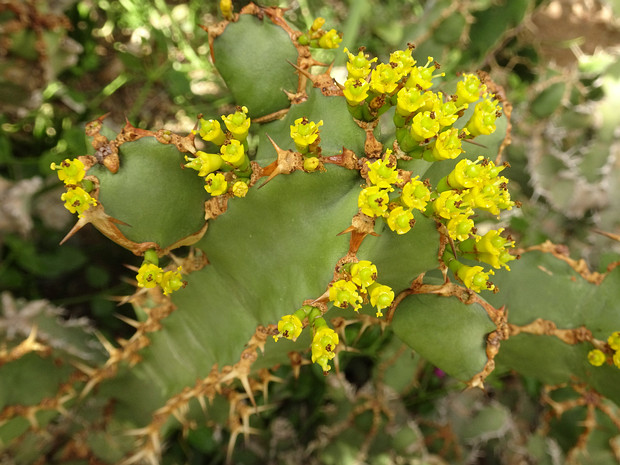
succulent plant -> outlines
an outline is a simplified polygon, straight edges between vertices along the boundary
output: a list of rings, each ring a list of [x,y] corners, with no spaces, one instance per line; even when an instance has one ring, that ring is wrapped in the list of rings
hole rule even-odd
[[[236,14],[224,0],[221,7],[227,20],[208,29],[213,60],[239,106],[220,118],[200,118],[189,135],[139,129],[128,123],[117,135],[105,127],[103,116],[86,126],[93,153],[51,164],[66,188],[61,200],[78,219],[65,240],[90,223],[109,239],[136,254],[135,293],[125,299],[135,307],[136,319],[122,318],[136,329],[131,337],[112,342],[95,333],[76,328],[81,346],[107,351],[107,357],[54,346],[32,323],[24,343],[10,340],[2,353],[1,389],[12,394],[0,402],[0,438],[15,463],[74,461],[78,463],[159,463],[167,440],[180,429],[198,443],[197,431],[209,436],[223,426],[229,433],[228,460],[232,461],[238,436],[257,432],[252,425],[275,407],[268,400],[285,376],[324,373],[328,385],[355,352],[362,349],[376,358],[374,392],[349,395],[346,389],[329,388],[338,409],[321,441],[307,446],[324,463],[389,462],[392,448],[412,462],[442,460],[424,445],[416,423],[398,431],[390,430],[396,416],[408,417],[403,408],[390,401],[387,390],[403,393],[420,356],[471,389],[494,381],[494,373],[512,370],[550,385],[571,384],[579,396],[577,402],[547,398],[551,410],[562,415],[572,404],[585,408],[584,430],[575,444],[563,444],[571,458],[595,447],[601,464],[617,459],[617,450],[599,438],[617,436],[620,370],[615,348],[620,316],[608,308],[617,301],[617,268],[605,274],[592,273],[551,243],[521,250],[497,220],[502,211],[519,207],[509,194],[508,165],[500,161],[510,137],[510,103],[501,97],[503,91],[484,73],[446,77],[431,56],[418,62],[413,44],[393,52],[384,64],[366,54],[364,48],[346,52],[348,79],[340,84],[331,77],[330,68],[313,58],[314,48],[336,49],[342,37],[319,19],[305,32],[290,27],[279,8],[249,5]],[[454,426],[466,443],[485,444],[512,431],[509,411],[496,403],[488,403]],[[37,371],[36,389],[26,389],[18,373]],[[591,425],[597,409],[609,420],[603,435]],[[360,433],[371,439],[360,448]],[[57,331],[67,332],[67,324],[57,323]]]

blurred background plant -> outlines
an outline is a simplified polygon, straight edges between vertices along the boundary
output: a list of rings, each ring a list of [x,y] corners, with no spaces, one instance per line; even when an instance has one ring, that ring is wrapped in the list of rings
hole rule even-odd
[[[132,330],[115,316],[134,313],[130,306],[117,306],[118,297],[132,293],[132,287],[122,279],[130,274],[121,264],[131,262],[133,255],[110,244],[90,227],[57,248],[73,219],[58,200],[62,189],[49,165],[87,152],[84,124],[104,114],[116,130],[128,120],[138,128],[162,128],[187,133],[199,114],[226,114],[233,108],[231,98],[210,62],[207,35],[199,26],[216,23],[218,1],[142,0],[0,0],[0,283],[3,313],[17,312],[32,320],[47,312],[67,320],[86,316],[95,329],[112,338],[130,335]],[[263,4],[291,7],[284,16],[305,31],[319,15],[344,33],[343,45],[353,50],[364,44],[368,53],[384,61],[391,50],[415,43],[417,57],[434,56],[446,73],[488,71],[503,88],[512,108],[512,144],[506,150],[513,195],[524,206],[510,215],[506,225],[523,248],[549,239],[569,246],[571,257],[586,259],[592,268],[600,270],[620,258],[616,240],[620,232],[620,65],[620,3],[616,0],[463,0],[349,0],[268,1]],[[255,426],[264,433],[248,440],[236,460],[248,463],[278,455],[280,463],[420,463],[518,463],[541,449],[549,451],[547,463],[561,463],[569,446],[542,434],[537,401],[545,390],[537,382],[505,373],[483,392],[452,395],[461,388],[420,359],[415,374],[398,371],[399,361],[410,356],[392,340],[375,336],[359,341],[361,355],[346,354],[341,362],[347,382],[341,385],[334,377],[326,382],[303,370],[295,384],[279,384],[271,395],[279,407],[261,416]],[[220,463],[226,453],[212,439],[217,426],[205,426],[176,436],[164,458],[164,463]],[[324,61],[335,60],[334,75],[342,74],[345,54],[325,50]],[[379,431],[386,436],[385,442],[371,441],[359,452],[361,438]],[[400,428],[381,430],[393,416]],[[4,328],[4,338],[12,335],[10,328]],[[390,375],[390,387],[380,381]],[[234,2],[236,11],[247,2]],[[35,305],[42,298],[50,304]]]

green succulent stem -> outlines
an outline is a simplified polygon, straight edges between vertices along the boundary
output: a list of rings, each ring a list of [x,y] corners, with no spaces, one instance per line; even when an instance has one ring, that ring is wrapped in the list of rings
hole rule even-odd
[[[148,249],[144,254],[144,263],[149,263],[158,266],[159,264],[159,258],[155,249]]]
[[[308,321],[313,325],[316,325],[319,320],[323,322],[322,326],[326,325],[325,321],[322,317],[322,313],[320,309],[316,307],[310,307],[308,310],[307,306],[303,306],[305,307],[302,307],[307,314]]]

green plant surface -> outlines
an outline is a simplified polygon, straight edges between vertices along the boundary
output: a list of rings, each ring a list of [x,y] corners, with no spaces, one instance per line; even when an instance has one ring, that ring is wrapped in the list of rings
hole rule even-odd
[[[204,224],[203,204],[208,196],[203,190],[201,181],[191,172],[178,169],[184,162],[183,155],[172,145],[165,145],[159,142],[153,137],[144,137],[131,144],[124,144],[119,148],[123,167],[118,173],[112,174],[102,166],[94,169],[93,174],[101,181],[100,201],[106,205],[106,213],[123,223],[119,227],[128,238],[136,242],[154,242],[165,248],[200,230]],[[165,227],[170,223],[174,227]]]
[[[430,362],[439,367],[448,374],[458,379],[467,380],[482,371],[487,360],[485,341],[485,336],[496,328],[483,308],[477,303],[467,305],[455,298],[426,295],[408,296],[399,306],[392,321],[395,334]]]
[[[571,268],[568,264],[549,255],[538,252],[527,252],[511,267],[515,273],[509,280],[498,276],[497,282],[501,290],[499,294],[487,298],[494,306],[502,302],[507,306],[509,323],[519,326],[525,326],[540,318],[553,323],[558,329],[575,330],[582,327],[587,328],[595,338],[605,340],[615,328],[620,326],[620,317],[616,309],[619,301],[618,290],[615,282],[619,272],[617,268],[598,285],[589,282]],[[515,369],[526,375],[535,377],[546,384],[553,385],[579,380],[614,401],[619,402],[617,386],[620,379],[620,373],[615,366],[594,367],[587,362],[587,354],[593,347],[584,341],[571,347],[553,335],[516,334],[503,343],[498,359],[499,366]],[[537,289],[533,300],[527,289]]]
[[[285,108],[290,104],[285,91],[292,93],[297,92],[297,77],[291,72],[292,64],[297,62],[297,52],[285,31],[275,25],[267,18],[260,20],[251,15],[242,15],[238,21],[227,26],[225,31],[213,43],[213,58],[218,70],[223,77],[237,102],[243,102],[252,117],[263,116]]]

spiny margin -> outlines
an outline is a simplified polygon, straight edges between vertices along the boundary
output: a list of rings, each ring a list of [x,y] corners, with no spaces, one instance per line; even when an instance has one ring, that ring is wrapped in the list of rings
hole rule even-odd
[[[579,463],[578,453],[589,456],[588,447],[588,442],[593,432],[601,428],[600,422],[596,417],[597,410],[610,419],[620,432],[620,410],[600,394],[584,383],[574,383],[565,383],[558,385],[544,387],[541,398],[542,403],[550,408],[543,417],[543,429],[547,432],[551,430],[550,423],[553,417],[559,418],[566,412],[579,407],[585,407],[586,411],[585,418],[579,424],[583,429],[573,445],[568,451],[566,458],[566,463]],[[552,392],[565,388],[570,388],[580,397],[557,401],[552,398]],[[612,438],[609,443],[612,452],[616,459],[620,461],[620,450]]]
[[[485,380],[495,368],[494,358],[498,354],[501,342],[509,337],[506,311],[504,307],[498,309],[494,307],[476,293],[458,284],[448,281],[447,275],[443,284],[429,284],[423,282],[425,275],[424,273],[416,278],[408,289],[400,293],[395,299],[387,315],[387,320],[391,321],[398,306],[405,298],[411,295],[418,295],[429,294],[444,297],[454,297],[467,306],[477,302],[484,310],[497,329],[489,333],[486,338],[486,352],[487,360],[482,370],[466,382],[468,388],[483,388]]]
[[[267,370],[260,370],[257,377],[250,377],[251,367],[258,357],[258,349],[263,353],[268,337],[278,329],[273,325],[266,327],[259,325],[248,342],[237,363],[231,366],[225,366],[220,369],[216,364],[207,377],[198,380],[193,387],[186,387],[179,393],[169,398],[164,405],[153,413],[151,423],[143,427],[129,431],[126,434],[136,437],[138,449],[123,460],[121,465],[129,465],[144,462],[157,465],[162,452],[162,430],[167,421],[174,416],[186,431],[190,426],[187,416],[190,401],[197,400],[205,414],[208,409],[206,399],[212,402],[217,394],[226,397],[230,403],[229,423],[231,432],[227,453],[227,463],[230,463],[236,439],[240,433],[247,435],[257,432],[250,427],[249,417],[273,407],[268,404],[257,406],[254,397],[254,392],[262,392],[266,400],[269,383],[282,381]],[[234,380],[240,380],[244,393],[231,386]]]

